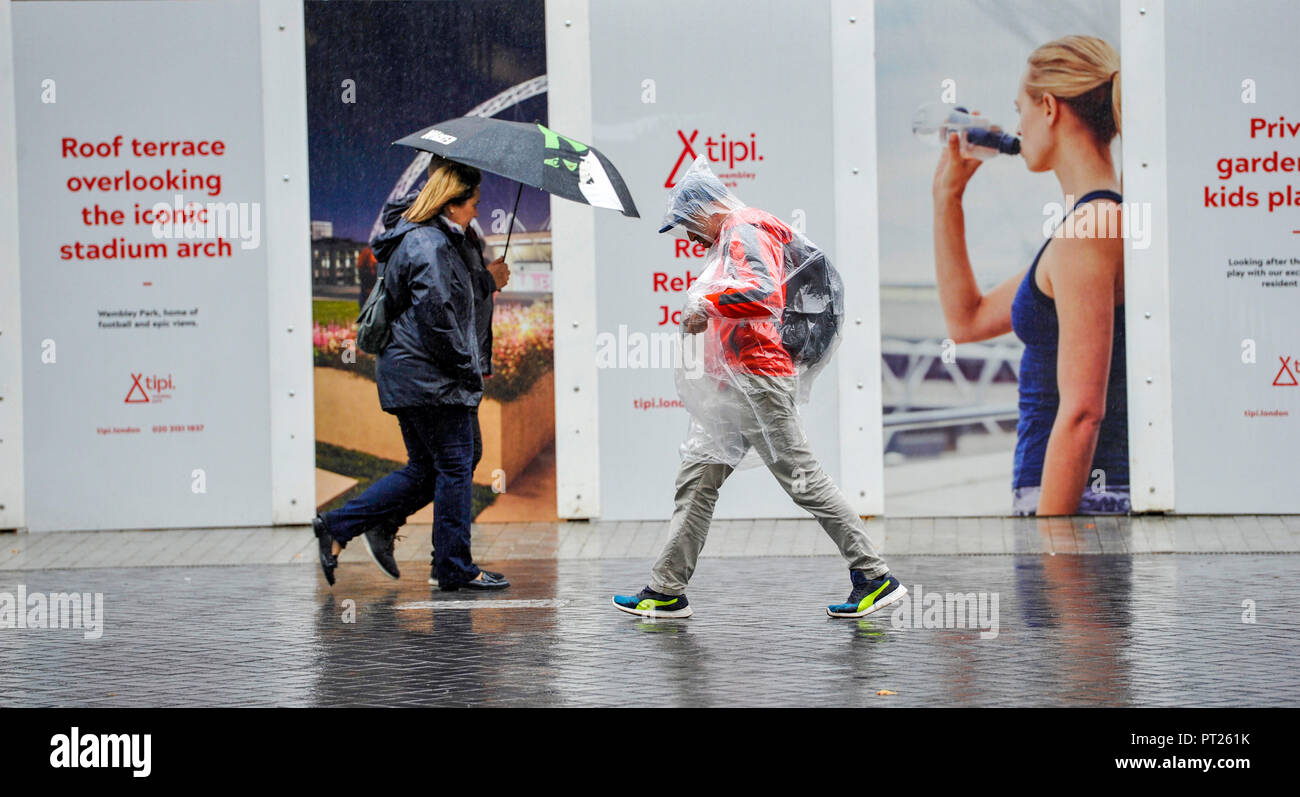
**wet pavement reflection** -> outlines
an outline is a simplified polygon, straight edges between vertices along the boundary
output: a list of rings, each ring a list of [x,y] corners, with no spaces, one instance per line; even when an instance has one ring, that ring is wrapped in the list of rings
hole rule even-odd
[[[822,608],[847,596],[848,577],[836,557],[702,559],[689,594],[696,615],[688,620],[643,620],[612,609],[609,596],[643,586],[649,563],[641,560],[519,560],[486,566],[506,572],[515,586],[501,593],[443,593],[424,583],[425,572],[411,563],[402,581],[386,580],[371,563],[343,564],[333,590],[307,565],[4,572],[0,592],[104,592],[104,634],[95,641],[72,629],[0,629],[0,706],[188,706],[192,705],[385,706],[889,706],[1068,705],[1143,706],[1300,705],[1300,589],[1296,555],[1034,555],[893,556],[890,566],[912,593],[904,604],[860,620],[829,619]]]

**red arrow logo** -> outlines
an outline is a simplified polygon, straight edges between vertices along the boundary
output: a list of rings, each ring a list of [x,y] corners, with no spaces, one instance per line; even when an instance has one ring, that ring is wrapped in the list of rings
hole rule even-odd
[[[143,375],[144,374],[131,374],[133,380],[133,384],[126,397],[123,403],[147,403],[151,401],[143,388],[140,381]],[[140,398],[131,398],[138,390]]]
[[[1273,386],[1297,386],[1298,383],[1295,375],[1292,371],[1289,366],[1290,357],[1279,357],[1282,363],[1282,365],[1278,373],[1272,383]],[[1284,377],[1290,381],[1282,381]]]
[[[678,136],[683,145],[683,150],[673,167],[664,185],[665,188],[672,188],[675,184],[678,170],[689,155],[692,161],[698,157],[692,146],[694,141],[698,136],[698,129],[693,131],[688,140],[682,130],[677,131]]]

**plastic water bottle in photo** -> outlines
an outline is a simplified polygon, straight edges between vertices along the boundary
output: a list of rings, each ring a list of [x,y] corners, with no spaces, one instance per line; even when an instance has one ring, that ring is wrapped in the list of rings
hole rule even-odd
[[[961,107],[936,102],[923,105],[915,113],[912,123],[913,133],[920,139],[936,146],[945,146],[949,132],[958,132],[961,136],[962,151],[965,156],[985,160],[1000,154],[1017,155],[1020,151],[1020,141],[987,118],[973,114]]]

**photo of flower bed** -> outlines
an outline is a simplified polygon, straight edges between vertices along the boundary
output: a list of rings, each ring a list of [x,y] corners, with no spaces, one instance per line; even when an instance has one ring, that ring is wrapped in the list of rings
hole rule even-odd
[[[551,302],[540,301],[529,304],[497,304],[493,320],[493,375],[484,379],[484,398],[505,402],[513,401],[528,392],[541,377],[553,369],[554,344],[553,309]],[[375,358],[355,347],[357,304],[345,301],[314,300],[313,305],[313,348],[315,365],[347,371],[375,381]]]
[[[508,486],[554,443],[554,388],[553,369],[554,339],[553,306],[548,300],[525,303],[498,301],[493,318],[493,374],[484,378],[484,395],[478,410],[483,442],[483,457],[473,476],[476,485],[490,485],[503,479]],[[396,419],[380,408],[375,381],[376,358],[355,348],[357,304],[351,301],[313,300],[313,355],[315,367],[315,416],[318,451],[330,451],[333,463],[351,463],[341,474],[361,479],[355,462],[366,462],[377,466],[405,462],[406,451]],[[318,461],[318,467],[335,472]]]

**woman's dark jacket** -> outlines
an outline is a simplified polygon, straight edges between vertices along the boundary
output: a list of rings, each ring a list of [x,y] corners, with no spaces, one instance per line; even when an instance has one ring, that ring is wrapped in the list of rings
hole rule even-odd
[[[426,223],[414,223],[400,216],[415,198],[414,192],[384,207],[384,230],[371,241],[372,250],[383,267],[392,339],[376,361],[376,379],[382,409],[391,412],[404,408],[449,405],[477,406],[483,393],[482,375],[491,371],[491,292],[483,301],[483,291],[493,280],[482,264],[482,256],[463,235],[455,234],[438,218]],[[486,304],[487,337],[485,350],[478,309]]]

